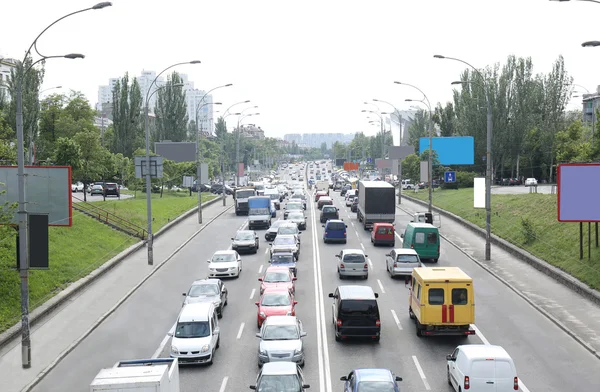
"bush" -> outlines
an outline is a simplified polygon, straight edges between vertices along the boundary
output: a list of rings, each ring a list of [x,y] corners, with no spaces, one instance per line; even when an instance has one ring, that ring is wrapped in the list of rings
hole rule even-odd
[[[529,218],[521,218],[521,231],[523,235],[525,244],[529,244],[536,240],[537,237],[533,223]]]
[[[477,173],[473,172],[467,172],[459,171],[457,172],[456,173],[456,183],[459,188],[472,188],[474,185],[474,178],[481,176]]]

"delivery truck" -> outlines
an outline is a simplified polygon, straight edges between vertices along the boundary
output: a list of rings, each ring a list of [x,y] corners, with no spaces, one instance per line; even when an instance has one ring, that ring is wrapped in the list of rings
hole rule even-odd
[[[177,358],[160,358],[156,359],[146,359],[119,361],[111,368],[101,369],[90,385],[90,392],[107,392],[111,391],[120,392],[180,392],[179,383],[179,371]]]
[[[271,200],[269,196],[253,196],[248,199],[248,205],[249,209],[248,216],[248,229],[253,230],[258,227],[263,227],[267,229],[271,227]]]
[[[257,195],[257,192],[254,187],[244,187],[242,188],[237,188],[234,192],[235,207],[235,211],[236,215],[248,215],[248,198]]]
[[[371,230],[374,223],[394,223],[395,219],[395,188],[389,183],[382,181],[358,181],[358,195],[357,218],[362,223],[365,230]]]

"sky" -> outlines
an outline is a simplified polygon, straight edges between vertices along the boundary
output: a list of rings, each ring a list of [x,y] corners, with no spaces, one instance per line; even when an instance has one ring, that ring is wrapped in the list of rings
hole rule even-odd
[[[171,0],[164,2],[152,0],[113,0],[113,7],[88,11],[65,19],[48,30],[38,41],[39,51],[47,56],[83,52],[85,60],[54,59],[47,61],[43,89],[61,85],[63,92],[82,91],[95,106],[99,86],[108,84],[108,78],[139,74],[143,70],[159,71],[177,62],[200,60],[202,64],[177,66],[176,71],[187,74],[197,89],[207,89],[233,82],[232,87],[215,91],[212,96],[225,107],[239,101],[252,100],[247,106],[259,105],[260,116],[250,118],[271,137],[281,137],[288,133],[334,132],[375,134],[378,130],[361,110],[377,110],[375,106],[363,104],[376,99],[388,101],[402,111],[413,105],[404,99],[423,99],[419,91],[392,83],[398,81],[416,85],[426,94],[432,106],[453,99],[451,82],[458,79],[465,66],[457,62],[432,58],[437,54],[463,59],[479,68],[505,61],[508,55],[533,58],[534,72],[547,73],[559,55],[564,56],[566,68],[576,83],[593,92],[600,82],[593,73],[600,60],[600,48],[582,48],[581,42],[600,39],[596,26],[600,5],[581,1],[559,2],[544,0],[345,0],[210,0]],[[66,14],[95,5],[95,0],[20,0],[4,2],[0,8],[0,56],[21,59],[36,36],[49,24]],[[580,108],[579,99],[574,97],[568,108]],[[391,106],[378,103],[380,112],[391,111]],[[227,118],[229,127],[234,127],[236,116]]]

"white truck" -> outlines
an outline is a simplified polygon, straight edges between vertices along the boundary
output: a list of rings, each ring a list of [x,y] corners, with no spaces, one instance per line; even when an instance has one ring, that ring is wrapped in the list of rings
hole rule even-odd
[[[179,383],[179,371],[177,358],[159,358],[157,359],[147,359],[120,361],[115,364],[113,368],[101,369],[90,385],[90,392],[106,392],[110,391],[121,392],[180,392]]]
[[[329,182],[326,180],[320,180],[318,182],[317,180],[315,187],[317,192],[318,191],[324,191],[329,192]]]

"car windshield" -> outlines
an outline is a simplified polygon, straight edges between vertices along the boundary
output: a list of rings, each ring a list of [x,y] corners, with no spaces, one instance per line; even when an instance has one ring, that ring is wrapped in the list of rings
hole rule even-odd
[[[197,285],[193,285],[190,290],[188,294],[189,297],[210,296],[216,295],[219,294],[219,290],[217,285],[215,284],[199,284]]]
[[[289,273],[283,272],[267,272],[263,280],[265,282],[275,283],[278,282],[290,282],[291,280]]]
[[[269,325],[264,328],[262,336],[262,340],[296,340],[300,338],[299,336],[298,329],[295,325]]]
[[[263,375],[260,380],[259,384],[257,387],[257,392],[296,392],[301,390],[301,386],[298,377],[295,375]]]
[[[294,223],[294,226],[284,226],[279,228],[278,233],[279,234],[289,235],[296,234],[298,233],[298,229],[296,225]]]
[[[360,254],[346,254],[345,256],[344,254],[343,260],[344,262],[353,263],[361,263],[365,261],[365,259],[364,255]]]
[[[177,338],[195,338],[206,337],[210,335],[210,330],[208,322],[204,321],[205,322],[178,322],[176,328],[174,336]]]
[[[268,208],[257,208],[255,209],[250,209],[249,211],[249,215],[270,215],[270,212]]]
[[[241,241],[250,241],[254,240],[254,234],[252,233],[247,232],[243,233],[237,233],[235,239]]]
[[[269,231],[277,231],[275,230],[279,228],[283,223],[287,223],[286,222],[282,220],[278,220],[274,222],[273,222],[270,227]]]
[[[300,205],[302,204],[294,203],[290,203],[286,206],[287,210],[300,210],[304,208]]]
[[[398,255],[397,260],[397,262],[406,263],[417,263],[419,260],[417,255]]]
[[[270,293],[264,295],[261,305],[264,306],[287,306],[291,305],[290,296],[284,293]]]
[[[322,211],[324,212],[322,213],[335,213],[337,212],[337,208],[335,207],[324,207]]]
[[[277,236],[274,241],[274,245],[295,245],[295,239],[292,237],[283,237]]]
[[[248,198],[252,196],[255,196],[255,191],[253,190],[244,190],[240,191],[236,191],[236,198]]]
[[[217,254],[213,255],[211,262],[229,262],[236,261],[236,258],[234,254],[227,253],[229,254]]]
[[[293,213],[295,214],[290,214],[288,215],[288,219],[293,220],[302,220],[304,219],[304,215],[300,213]]]
[[[357,392],[395,392],[396,390],[393,383],[389,381],[364,381],[358,383]]]

